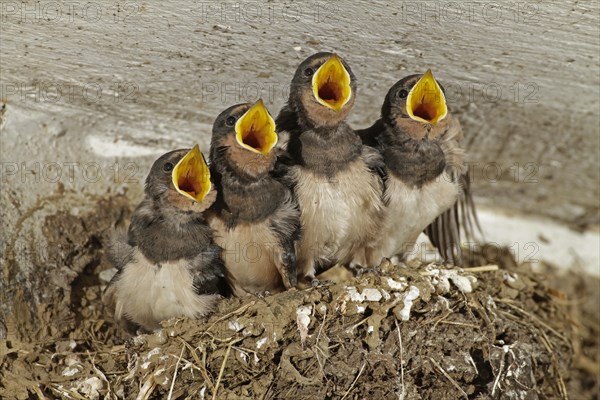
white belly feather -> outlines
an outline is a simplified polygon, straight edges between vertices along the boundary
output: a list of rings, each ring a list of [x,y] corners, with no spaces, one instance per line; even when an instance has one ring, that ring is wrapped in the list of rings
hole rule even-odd
[[[301,243],[298,250],[298,261],[301,272],[310,274],[313,267],[313,260],[320,259],[348,263],[354,254],[362,251],[372,238],[379,225],[383,206],[381,199],[380,187],[377,179],[361,160],[355,162],[345,171],[337,175],[335,179],[330,180],[306,170],[297,170],[297,194],[301,212],[301,219],[303,230]]]
[[[374,256],[379,262],[382,256],[390,258],[396,255],[411,251],[419,235],[434,219],[447,210],[456,202],[459,191],[459,185],[451,180],[448,175],[444,174],[435,180],[419,188],[411,188],[398,179],[390,175],[387,182],[385,198],[388,205],[385,210],[385,215],[379,237],[379,242],[375,247]]]
[[[194,318],[204,315],[214,308],[218,295],[197,295],[193,287],[193,278],[187,266],[190,261],[182,260],[161,263],[160,267],[152,263],[137,250],[134,260],[125,267],[114,286],[115,310],[115,317],[119,319],[125,316],[148,330],[160,328],[159,322],[173,317],[182,316]]]
[[[247,293],[254,294],[268,291],[272,293],[283,290],[283,284],[277,265],[281,263],[282,251],[279,241],[270,228],[270,220],[256,223],[241,223],[232,229],[228,229],[224,222],[217,218],[212,218],[209,223],[215,231],[215,240],[223,249],[223,258],[226,268],[229,281],[232,288],[236,295],[240,296]]]

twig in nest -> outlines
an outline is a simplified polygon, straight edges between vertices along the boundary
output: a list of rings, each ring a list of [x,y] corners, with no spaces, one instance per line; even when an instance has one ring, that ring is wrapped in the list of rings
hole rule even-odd
[[[463,271],[468,272],[474,273],[483,272],[489,272],[496,271],[499,269],[498,265],[488,265],[484,266],[472,267],[462,268]]]
[[[361,375],[363,371],[366,366],[366,361],[365,361],[362,366],[359,372],[350,386],[341,399],[342,400],[344,400],[348,395],[351,391],[355,385],[357,381]]]
[[[324,324],[326,319],[327,313],[327,308],[325,308],[325,311],[323,316],[323,320],[319,329],[316,340],[316,344],[314,345],[318,345],[318,343]]]
[[[273,380],[272,378],[271,381],[266,391],[264,392],[262,397],[261,400],[265,400],[270,391],[272,387],[275,382],[274,378]]]
[[[317,346],[314,347],[315,351],[314,352],[317,362],[319,365],[320,372],[323,378],[328,382],[331,380],[326,376],[326,375],[324,371],[324,365],[321,361],[319,357],[319,353],[321,354],[325,361],[328,357],[327,356],[321,348]]]
[[[453,312],[449,311],[448,312],[437,319],[433,325],[433,329],[435,330],[436,329],[438,324],[445,321],[452,313]]]
[[[144,384],[140,390],[137,397],[136,396],[136,400],[146,400],[149,398],[156,386],[156,382],[154,380],[152,374],[144,383]]]
[[[420,326],[425,326],[432,323],[434,324],[433,329],[437,328],[437,324],[441,321],[445,320],[447,318],[454,312],[447,298],[446,298],[442,296],[437,296],[443,303],[446,307],[445,314],[442,315],[438,317],[433,317],[420,323]]]
[[[293,344],[283,351],[280,360],[279,366],[278,368],[283,370],[294,380],[296,384],[305,385],[316,385],[321,383],[321,377],[315,374],[310,374],[310,378],[302,374],[291,361],[292,356],[299,355],[298,351],[305,353],[311,350],[302,350],[294,344]],[[308,364],[304,370],[305,374],[314,364],[314,359],[310,358],[312,363]]]
[[[546,334],[543,330],[539,330],[542,334],[541,338],[543,343],[551,357],[553,365],[555,372],[558,377],[558,385],[561,396],[564,400],[568,400],[568,395],[565,383],[560,372],[558,362],[556,358],[555,353],[551,344]]]
[[[179,338],[182,343],[187,347],[196,363],[196,367],[201,371],[202,376],[209,387],[210,391],[214,391],[214,384],[206,369],[205,365],[206,364],[199,359],[195,349],[188,342],[181,338]]]
[[[246,304],[239,308],[217,319],[211,326],[206,329],[206,332],[210,331],[216,324],[220,322],[229,318],[230,316],[243,313],[244,312],[249,308],[255,305],[256,301],[251,301],[250,303]]]
[[[116,397],[112,392],[112,390],[110,382],[107,378],[105,374],[100,370],[99,370],[95,364],[94,359],[88,351],[87,353],[88,357],[92,366],[92,368],[96,373],[107,385],[107,395],[113,394],[113,397],[116,398]]]
[[[466,399],[468,399],[468,395],[466,393],[450,375],[432,358],[428,357],[431,362],[436,368],[440,370],[443,375],[448,379],[455,388],[457,388]]]
[[[460,272],[476,273],[485,272],[491,272],[496,271],[499,269],[498,265],[487,265],[485,266],[472,267],[462,268],[451,268],[447,269],[441,268],[435,268],[438,269],[452,271],[452,270]],[[422,276],[433,276],[438,274],[438,272],[434,270],[435,271],[421,271],[418,273]]]
[[[183,345],[181,350],[180,355],[176,363],[174,372],[169,392],[167,399],[170,400],[172,399],[173,392],[175,383],[177,376],[178,371],[178,367],[183,356],[184,351],[185,349],[185,345]]]
[[[40,387],[37,385],[32,387],[34,388],[33,389],[36,394],[40,400],[45,400],[46,398],[41,391]]]
[[[126,346],[124,345],[115,345],[117,346],[113,346],[110,350],[106,351],[102,351],[96,352],[101,354],[103,353],[108,354],[113,354],[117,352],[125,352],[126,350]]]
[[[326,320],[327,313],[327,309],[325,307],[325,311],[323,316],[323,320],[320,326],[316,339],[314,347],[314,350],[315,356],[319,365],[320,371],[322,376],[326,378],[327,381],[329,381],[326,376],[324,372],[324,367],[319,357],[319,353],[321,353],[325,359],[327,358],[324,353],[323,351],[318,345],[321,333]]]
[[[507,305],[511,308],[518,311],[531,319],[533,322],[538,324],[547,329],[568,344],[570,343],[568,339],[546,323],[536,316],[511,303],[510,301],[503,299],[498,298],[494,300]]]
[[[401,381],[401,392],[399,396],[399,400],[403,400],[405,396],[404,370],[403,365],[403,346],[400,328],[396,319],[394,319],[395,324],[398,335],[399,346],[400,350],[400,359]]]
[[[469,361],[473,367],[475,371],[476,375],[479,375],[479,372],[475,362],[471,354],[467,353],[469,354],[468,362]]]
[[[64,398],[74,398],[80,400],[89,400],[79,394],[78,392],[61,387],[61,385],[55,384],[51,384],[50,387],[52,389]]]
[[[494,396],[495,394],[496,389],[499,383],[499,380],[503,372],[504,367],[505,363],[504,358],[504,354],[500,360],[500,365],[498,373],[496,376],[492,389],[492,391],[491,395]]]
[[[438,323],[445,324],[461,326],[468,327],[476,329],[480,329],[480,326],[473,324],[464,323],[451,321],[446,321],[443,320],[436,322],[436,324]]]
[[[221,365],[218,377],[213,394],[213,395],[212,399],[215,400],[217,395],[220,383],[222,379],[227,361],[229,357],[230,352],[233,345],[241,340],[242,339],[239,339],[229,344],[229,346],[228,346],[225,354],[224,359]]]
[[[357,323],[353,325],[346,329],[348,329],[353,330],[364,323],[370,318],[366,317]]]

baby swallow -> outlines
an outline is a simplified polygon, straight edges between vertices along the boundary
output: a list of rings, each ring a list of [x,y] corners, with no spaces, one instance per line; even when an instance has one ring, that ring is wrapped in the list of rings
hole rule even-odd
[[[297,69],[291,83],[289,100],[276,119],[278,130],[289,133],[286,164],[287,176],[295,192],[300,208],[303,233],[297,251],[299,276],[314,281],[315,271],[337,263],[346,265],[352,262],[365,266],[365,254],[371,251],[372,240],[381,224],[383,180],[378,172],[383,170],[382,158],[375,149],[364,145],[358,135],[345,121],[354,103],[356,96],[356,80],[349,66],[336,54],[321,52],[304,60]]]
[[[295,245],[300,233],[299,210],[291,190],[272,176],[273,169],[276,158],[274,148],[278,139],[275,128],[275,123],[260,99],[256,104],[241,104],[230,107],[221,113],[214,121],[210,155],[212,176],[218,189],[218,198],[210,213],[209,222],[215,232],[217,243],[224,249],[223,256],[228,281],[236,295],[274,293],[296,286],[297,281]]]
[[[155,161],[146,180],[144,199],[134,212],[126,238],[115,237],[109,249],[109,258],[118,270],[107,289],[106,301],[114,307],[116,321],[130,321],[149,331],[160,328],[159,322],[172,317],[184,316],[194,318],[202,316],[212,311],[218,299],[227,292],[224,267],[220,257],[221,249],[214,243],[212,231],[204,219],[204,213],[216,200],[216,191],[212,188],[208,167],[199,149],[197,145],[191,150],[178,150],[167,153]]]
[[[430,238],[447,260],[460,261],[458,206],[465,211],[465,200],[469,208],[473,208],[464,163],[464,152],[458,144],[463,137],[460,122],[449,113],[443,89],[429,70],[423,75],[411,75],[397,82],[389,91],[382,106],[381,117],[373,126],[358,132],[364,142],[375,146],[383,156],[387,174],[384,198],[386,204],[384,220],[376,233],[379,239],[370,261],[376,264],[384,257],[404,256],[413,250],[418,236],[426,228]]]

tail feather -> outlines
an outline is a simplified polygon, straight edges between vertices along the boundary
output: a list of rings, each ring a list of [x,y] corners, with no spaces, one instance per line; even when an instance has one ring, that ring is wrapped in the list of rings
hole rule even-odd
[[[453,206],[435,219],[424,231],[432,243],[438,250],[445,261],[458,265],[464,265],[464,260],[461,248],[461,229],[467,241],[474,241],[478,236],[483,237],[481,228],[472,195],[470,183],[470,177],[468,171],[460,177],[461,189],[461,194],[459,198]]]

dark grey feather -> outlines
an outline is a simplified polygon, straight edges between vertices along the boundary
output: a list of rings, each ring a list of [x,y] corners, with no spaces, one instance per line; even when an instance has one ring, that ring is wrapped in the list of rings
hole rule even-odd
[[[464,230],[464,238],[469,241],[476,239],[477,233],[481,234],[481,229],[472,197],[470,185],[470,177],[468,172],[460,177],[461,187],[462,190],[458,199],[454,206],[436,218],[424,231],[432,243],[438,250],[445,261],[458,265],[463,265],[470,260],[464,260],[461,248],[461,229]]]
[[[124,266],[133,261],[135,248],[128,244],[127,233],[124,229],[116,231],[111,238],[108,247],[107,256],[109,260],[118,271],[122,270]]]
[[[218,245],[212,243],[192,260],[190,264],[190,271],[193,277],[193,285],[197,294],[217,293],[223,296],[229,296],[232,292],[226,282],[225,275],[225,266],[222,260],[221,254],[222,250]]]

